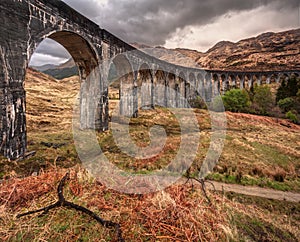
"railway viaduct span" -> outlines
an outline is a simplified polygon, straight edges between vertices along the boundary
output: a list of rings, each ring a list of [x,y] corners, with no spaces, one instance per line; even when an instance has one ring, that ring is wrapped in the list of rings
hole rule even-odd
[[[81,81],[80,110],[80,120],[82,128],[91,128],[101,131],[108,129],[108,88],[109,84],[108,77],[111,63],[114,63],[121,81],[120,90],[120,114],[126,116],[138,116],[138,108],[152,108],[156,105],[172,107],[187,107],[185,100],[192,99],[196,95],[200,95],[208,102],[216,95],[234,87],[248,88],[255,84],[276,82],[293,74],[299,75],[299,71],[277,72],[232,72],[213,70],[206,70],[179,66],[162,61],[146,54],[136,49],[102,28],[59,0],[1,0],[0,5],[0,105],[0,152],[5,156],[11,159],[16,159],[25,153],[27,144],[26,133],[26,94],[24,88],[24,81],[29,61],[37,46],[46,38],[53,39],[66,48],[74,60],[78,68]],[[173,89],[177,92],[169,92]]]

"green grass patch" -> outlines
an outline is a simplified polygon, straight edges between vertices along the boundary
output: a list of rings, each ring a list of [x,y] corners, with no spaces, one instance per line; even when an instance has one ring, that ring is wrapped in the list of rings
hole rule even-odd
[[[210,180],[227,183],[232,184],[236,184],[248,186],[257,186],[262,187],[269,188],[282,191],[295,191],[299,190],[299,185],[300,185],[298,180],[288,181],[284,182],[280,182],[274,181],[269,178],[263,177],[265,178],[258,178],[247,176],[243,177],[239,177],[239,175],[226,175],[218,173],[210,173],[206,178]]]
[[[296,237],[292,234],[287,231],[283,231],[272,224],[259,219],[248,216],[241,213],[235,213],[232,219],[232,223],[236,225],[237,230],[240,235],[239,241],[288,241],[297,241]]]
[[[258,154],[262,155],[263,159],[264,159],[263,162],[266,163],[274,165],[278,165],[282,167],[286,167],[290,164],[292,160],[295,160],[295,157],[292,157],[288,155],[282,153],[275,148],[271,146],[262,144],[257,142],[253,142],[251,145],[255,148],[255,150]]]

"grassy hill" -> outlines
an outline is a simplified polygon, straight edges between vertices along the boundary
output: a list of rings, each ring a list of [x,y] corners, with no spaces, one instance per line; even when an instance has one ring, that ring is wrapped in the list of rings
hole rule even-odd
[[[191,183],[173,185],[164,191],[143,195],[128,195],[108,189],[103,183],[92,178],[82,167],[75,148],[72,133],[72,119],[73,105],[76,100],[80,85],[78,77],[67,78],[59,81],[44,74],[29,69],[25,83],[27,94],[28,151],[37,151],[36,155],[26,160],[14,162],[2,158],[0,162],[0,218],[1,222],[0,233],[0,241],[99,241],[117,241],[114,229],[106,229],[89,217],[78,212],[64,208],[58,208],[41,217],[34,215],[17,219],[17,214],[46,206],[57,200],[57,184],[66,172],[70,170],[71,178],[65,188],[65,195],[68,200],[89,208],[103,218],[119,223],[126,241],[284,241],[296,241],[300,236],[300,205],[296,203],[245,196],[238,194],[207,191],[212,203],[208,204],[199,186],[192,187]],[[238,114],[227,112],[228,126],[224,149],[218,164],[208,178],[242,184],[246,186],[268,187],[273,189],[300,192],[300,127],[284,120],[245,114]],[[111,131],[98,134],[99,145],[110,162],[125,170],[142,174],[147,174],[168,164],[176,155],[180,141],[180,130],[175,115],[162,107],[155,110],[142,111],[139,118],[131,120],[130,134],[135,143],[141,146],[147,146],[149,139],[149,128],[156,124],[165,128],[168,138],[164,149],[156,158],[144,160],[134,158],[120,152],[116,145]],[[211,130],[210,117],[206,110],[194,110],[199,123],[201,135],[199,150],[191,168],[191,173],[196,174],[209,147]]]

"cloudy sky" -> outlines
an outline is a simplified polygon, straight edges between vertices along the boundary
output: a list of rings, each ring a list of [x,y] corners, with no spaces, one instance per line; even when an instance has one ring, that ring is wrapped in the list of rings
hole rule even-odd
[[[255,36],[264,32],[278,32],[291,29],[300,28],[300,0],[182,0],[67,0],[62,0],[72,7],[98,24],[100,27],[105,29],[129,43],[137,42],[153,46],[164,46],[170,48],[184,48],[195,49],[204,52],[220,41],[226,40],[235,42],[242,39]],[[31,65],[38,65],[52,63],[59,63],[63,62],[71,56],[60,46],[53,41],[48,40],[43,42],[36,51],[31,60]]]

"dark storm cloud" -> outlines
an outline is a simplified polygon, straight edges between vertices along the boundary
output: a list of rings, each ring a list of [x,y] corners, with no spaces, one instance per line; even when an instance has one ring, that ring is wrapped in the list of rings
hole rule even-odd
[[[212,22],[218,17],[230,12],[236,12],[255,9],[260,6],[267,6],[279,11],[283,9],[293,9],[299,7],[299,0],[288,0],[284,1],[278,0],[209,0],[205,1],[197,0],[174,0],[170,1],[154,0],[110,0],[105,4],[101,3],[101,0],[65,0],[65,2],[96,22],[102,27],[128,42],[139,42],[154,45],[163,45],[168,38],[178,29],[182,29],[187,26],[195,25],[199,26],[208,24]]]
[[[300,16],[298,18],[299,0],[186,0],[80,0],[62,0],[76,10],[97,23],[100,27],[105,29],[129,43],[136,42],[153,46],[169,44],[174,48],[181,47],[199,49],[208,49],[217,42],[224,39],[231,40],[237,40],[248,37],[251,37],[262,32],[271,31],[278,31],[296,27],[300,25]],[[33,57],[36,62],[42,62],[43,58],[47,61],[51,55],[54,62],[70,58],[69,53],[61,46],[55,42],[50,40],[45,40],[39,47],[37,51],[39,58]],[[234,22],[229,22],[225,19],[232,18],[237,20]],[[214,23],[218,25],[216,29],[211,29]],[[235,18],[238,16],[245,16],[246,13],[247,18]],[[199,29],[206,29],[206,31],[197,31]],[[194,35],[190,34],[192,31],[196,31]],[[249,12],[254,14],[249,16]],[[269,14],[267,18],[266,11]]]
[[[55,41],[51,39],[45,39],[38,47],[35,52],[37,53],[41,53],[41,54],[53,56],[64,59],[68,59],[71,57],[70,55],[64,47],[59,44]]]

